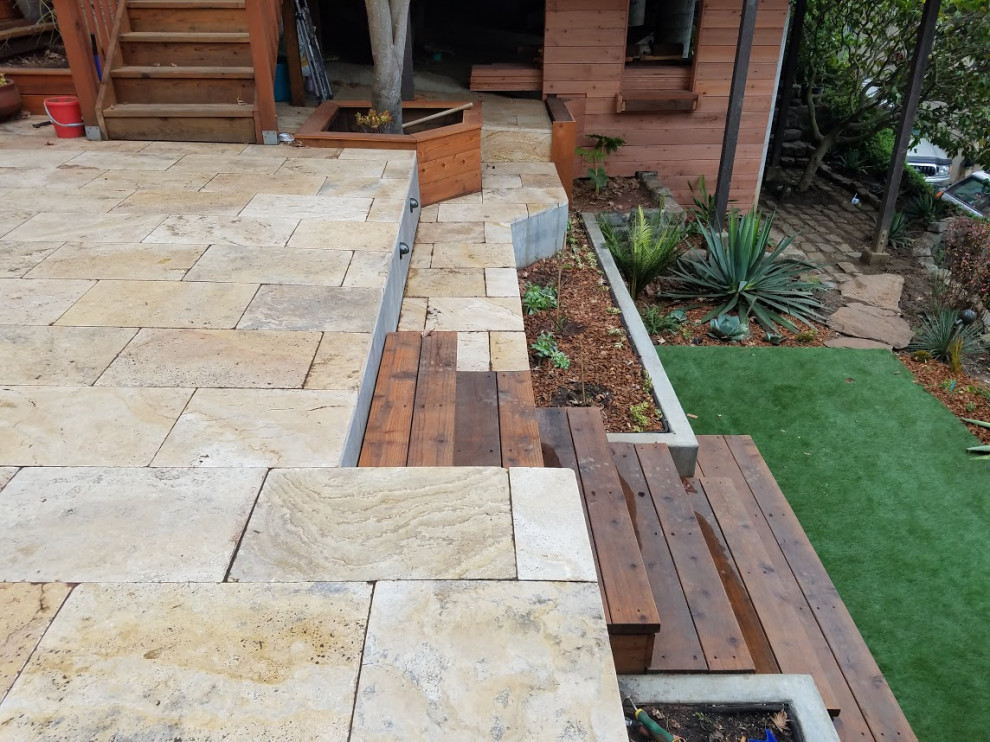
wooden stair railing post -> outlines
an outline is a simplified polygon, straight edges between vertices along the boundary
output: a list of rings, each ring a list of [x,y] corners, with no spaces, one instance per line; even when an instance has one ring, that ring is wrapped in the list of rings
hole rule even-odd
[[[277,117],[274,96],[274,77],[277,54],[279,12],[273,0],[246,0],[246,10],[253,68],[255,77],[255,86],[254,117],[257,142],[267,144],[278,144]]]
[[[113,70],[120,65],[121,55],[119,39],[121,33],[130,30],[126,0],[122,0],[117,8],[108,40],[102,77],[99,86],[95,105],[97,122],[101,131],[102,138],[109,139],[106,122],[103,112],[108,108],[116,104],[116,94],[113,81]]]
[[[96,138],[98,81],[94,62],[90,37],[77,0],[53,0],[53,5],[68,60],[88,137]]]

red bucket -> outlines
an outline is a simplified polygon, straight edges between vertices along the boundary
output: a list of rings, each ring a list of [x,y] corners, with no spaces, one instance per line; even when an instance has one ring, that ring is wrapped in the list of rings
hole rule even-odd
[[[45,99],[43,103],[44,108],[54,126],[58,138],[74,138],[84,136],[84,131],[80,105],[77,96],[65,96]]]

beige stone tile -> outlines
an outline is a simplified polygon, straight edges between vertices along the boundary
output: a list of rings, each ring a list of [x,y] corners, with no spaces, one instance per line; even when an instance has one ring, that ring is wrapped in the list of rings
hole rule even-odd
[[[0,700],[6,695],[71,590],[69,586],[59,583],[34,584],[26,583],[0,583],[0,602],[5,608],[0,614]]]
[[[178,159],[171,168],[172,172],[187,171],[206,173],[235,173],[261,175],[273,175],[285,161],[281,158],[275,158],[241,157],[237,156],[210,154],[187,154]]]
[[[147,153],[162,154],[178,158],[191,154],[204,154],[216,156],[236,156],[244,150],[246,145],[237,143],[189,142],[156,141],[148,143],[141,151]]]
[[[120,203],[125,194],[120,193],[109,195],[78,190],[59,198],[53,198],[53,192],[45,188],[35,188],[24,187],[20,188],[0,188],[0,203],[4,204],[4,209],[27,211],[44,209],[45,213],[54,213],[63,214],[108,212]],[[63,219],[72,219],[63,215]]]
[[[518,371],[529,370],[529,360],[527,339],[524,332],[493,332],[490,334],[492,371]]]
[[[94,285],[93,281],[6,278],[0,280],[0,325],[47,325],[56,321]]]
[[[104,171],[97,168],[87,168],[71,166],[62,166],[52,169],[37,167],[20,167],[16,168],[0,166],[0,188],[44,188],[50,191],[75,191],[100,176]]]
[[[39,168],[52,169],[67,162],[72,159],[83,154],[82,149],[68,150],[56,150],[49,148],[42,149],[5,150],[0,166],[0,170],[19,168]]]
[[[513,238],[511,226],[505,222],[488,221],[484,223],[485,238],[485,242],[492,243],[505,243],[510,244],[513,242]]]
[[[483,172],[482,183],[484,189],[523,188],[523,183],[520,175],[510,175],[490,174]]]
[[[318,195],[326,197],[403,199],[408,191],[408,182],[400,179],[368,178],[345,178],[340,180],[328,179],[320,190]]]
[[[340,153],[339,158],[341,161],[352,160],[359,160],[371,162],[414,162],[416,155],[415,150],[392,150],[361,148],[343,148]]]
[[[464,268],[515,267],[515,260],[513,248],[511,243],[438,243],[434,244],[433,254],[431,266],[435,268]]]
[[[352,252],[343,250],[304,249],[272,247],[251,247],[215,245],[209,248],[186,277],[186,281],[204,281],[269,284],[292,284],[341,286],[351,260]]]
[[[412,176],[416,169],[416,163],[410,159],[398,160],[390,158],[387,163],[382,177],[390,179],[398,179],[409,180]]]
[[[271,467],[310,467],[339,466],[345,437],[356,402],[356,392],[332,390],[199,389],[155,457],[153,466],[206,467],[242,466]]]
[[[9,482],[18,470],[16,467],[0,467],[0,491]]]
[[[477,297],[485,295],[485,277],[483,269],[456,269],[410,268],[407,279],[405,297]]]
[[[492,297],[518,297],[520,294],[517,272],[515,268],[485,268],[486,295]]]
[[[114,151],[91,151],[78,154],[68,162],[73,165],[108,170],[127,170],[164,171],[171,167],[177,162],[178,158],[167,154],[143,153],[139,152],[133,153]]]
[[[371,343],[371,333],[356,333],[328,332],[324,333],[304,385],[305,389],[336,389],[357,391],[367,364]]]
[[[372,332],[383,294],[381,289],[343,287],[285,286],[262,286],[239,322],[238,329],[311,330],[351,332]]]
[[[451,243],[472,242],[479,243],[485,241],[485,229],[484,222],[473,222],[425,223],[419,223],[415,241],[426,243]]]
[[[487,332],[459,332],[457,336],[457,371],[486,372],[490,370],[490,361],[489,338]]]
[[[257,194],[243,210],[242,215],[246,217],[310,218],[340,221],[365,221],[373,200],[369,197],[341,198],[321,195],[311,196],[266,194]]]
[[[583,513],[580,493],[574,472],[569,469],[511,468],[509,472],[516,551],[519,579],[527,580],[574,581],[596,582],[597,578],[593,554]]]
[[[197,215],[178,215],[168,217],[147,237],[147,242],[190,244],[227,244],[249,246],[285,246],[298,223],[297,219],[272,217],[262,218]]]
[[[5,408],[0,420],[0,465],[27,466],[147,466],[192,394],[192,390],[172,389],[121,389],[78,387],[0,387],[0,407]]]
[[[382,251],[392,253],[399,230],[396,224],[382,223],[335,221],[327,219],[302,219],[288,243],[289,248],[313,248],[360,251]]]
[[[523,331],[523,323],[519,299],[503,298],[439,298],[430,298],[425,329],[443,331],[450,330],[462,332],[475,331]]]
[[[323,176],[317,175],[269,175],[260,180],[256,175],[236,173],[220,173],[203,186],[202,191],[207,192],[222,192],[252,190],[256,192],[303,195],[316,195],[327,179]]]
[[[165,220],[165,214],[74,214],[68,219],[64,214],[52,213],[40,213],[5,235],[4,239],[17,241],[76,242],[96,241],[126,243],[140,242]],[[0,234],[3,228],[0,224]]]
[[[367,581],[394,579],[515,579],[508,483],[505,471],[495,468],[366,468],[274,471],[268,477],[231,570],[232,581]]]
[[[276,157],[300,159],[305,158],[332,160],[337,159],[342,150],[339,148],[310,146],[296,142],[291,144],[282,144],[278,146],[264,145],[247,145],[241,153],[240,157],[264,157],[271,158]],[[281,121],[283,115],[280,110],[279,115]]]
[[[425,331],[428,305],[428,299],[424,298],[407,298],[402,301],[397,329],[400,331]]]
[[[416,268],[425,269],[429,269],[432,261],[432,255],[433,245],[429,243],[424,243],[417,241],[414,244],[410,260],[410,269]]]
[[[456,197],[444,200],[441,205],[472,204],[482,204],[483,202],[482,194],[479,190],[478,192],[466,194]]]
[[[432,204],[432,205],[421,207],[419,222],[420,224],[429,223],[433,223],[438,222],[439,204]]]
[[[265,470],[244,468],[227,470],[79,467],[24,468],[4,491],[4,516],[0,526],[0,577],[8,581],[139,582],[222,581],[265,476]]]
[[[530,188],[555,188],[560,186],[560,179],[555,170],[549,172],[533,173],[524,173],[519,175],[523,187]]]
[[[597,584],[579,583],[462,581],[377,582],[370,616],[350,740],[354,742],[383,742],[395,736],[393,718],[383,712],[383,708],[400,709],[402,734],[407,739],[488,739],[500,737],[523,740],[621,740],[627,736]]]
[[[404,199],[375,198],[367,217],[368,222],[400,222],[404,216],[407,203]]]
[[[212,174],[181,171],[109,170],[89,180],[82,190],[111,193],[125,191],[129,193],[137,190],[152,189],[156,190],[197,191],[210,181]]]
[[[534,160],[549,160],[551,155],[552,133],[548,131],[536,131],[529,129],[489,129],[482,132],[482,160],[487,163],[527,161]]]
[[[57,242],[20,242],[0,240],[0,278],[18,278],[25,274],[58,248],[63,243]]]
[[[88,328],[29,326],[0,326],[0,385],[47,385],[54,386],[91,385],[137,332],[131,328]]]
[[[306,742],[346,742],[372,589],[370,585],[196,585],[86,585],[76,588],[0,711],[0,723],[12,739],[42,739],[54,728],[62,739],[108,742],[115,740],[206,740]]]
[[[542,174],[556,173],[555,165],[551,162],[547,161],[527,161],[525,162],[502,162],[490,164],[486,163],[486,168],[490,168],[493,174],[509,175]]]
[[[383,176],[386,161],[358,161],[334,158],[328,159],[314,157],[288,159],[278,170],[277,175],[292,174],[321,175],[331,179],[360,178],[379,178]]]
[[[235,330],[169,330],[143,329],[96,382],[100,386],[137,387],[182,387],[299,388],[303,384],[321,337],[319,333],[285,332],[254,332]]]
[[[89,293],[62,316],[58,325],[88,326],[187,328],[221,329],[234,327],[258,289],[258,285],[159,281],[100,281]]]
[[[386,282],[393,257],[387,253],[354,252],[343,283],[344,287],[383,288]]]
[[[528,203],[526,206],[529,216],[533,217],[543,213],[549,211],[566,206],[567,201],[566,197],[559,202],[535,203]]]
[[[503,203],[525,204],[538,203],[567,203],[566,191],[559,185],[555,187],[541,188],[530,187],[524,188],[501,188],[487,189],[483,191],[484,204]]]
[[[145,243],[115,243],[88,242],[84,243],[66,243],[28,273],[28,278],[65,278],[86,279],[181,280],[206,249],[207,245],[169,245]],[[45,243],[21,243],[27,245]]]
[[[231,216],[237,215],[249,202],[254,197],[255,191],[198,192],[194,191],[145,189],[137,191],[122,201],[113,208],[113,213],[158,213],[165,212],[171,214],[219,214]]]

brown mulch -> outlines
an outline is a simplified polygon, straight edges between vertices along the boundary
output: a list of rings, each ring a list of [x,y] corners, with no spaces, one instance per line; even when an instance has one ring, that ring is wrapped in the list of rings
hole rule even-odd
[[[908,354],[900,354],[900,358],[904,364],[912,373],[916,382],[937,398],[957,417],[975,419],[990,422],[990,386],[973,377],[963,373],[954,373],[946,364],[936,361],[920,362],[915,360]],[[990,429],[966,423],[967,428],[977,436],[983,444],[990,445]]]
[[[656,207],[656,200],[651,191],[635,177],[611,177],[599,195],[595,193],[591,181],[587,178],[575,180],[571,203],[571,211],[578,213],[587,211],[592,212],[612,211],[625,212],[630,211],[641,205],[645,207]]]
[[[797,738],[793,732],[793,725],[783,709],[772,710],[756,708],[734,708],[729,706],[705,704],[692,705],[680,704],[664,704],[660,705],[644,705],[643,709],[655,721],[669,733],[689,742],[704,740],[711,742],[738,742],[742,740],[766,740],[766,730],[771,730],[778,742],[794,742]],[[629,728],[628,739],[635,742],[654,739],[638,724]]]

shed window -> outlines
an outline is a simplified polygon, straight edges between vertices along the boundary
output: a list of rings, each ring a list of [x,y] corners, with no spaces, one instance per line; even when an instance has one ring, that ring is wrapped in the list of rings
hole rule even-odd
[[[688,62],[693,59],[697,35],[697,25],[700,14],[700,0],[630,0],[626,57],[627,63],[660,63],[675,64]]]

